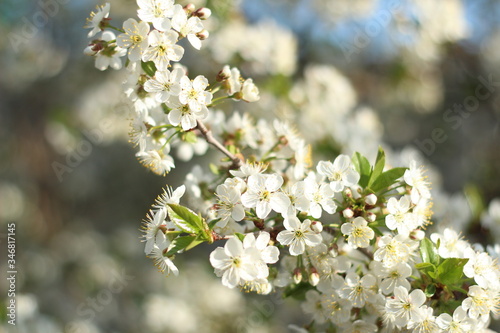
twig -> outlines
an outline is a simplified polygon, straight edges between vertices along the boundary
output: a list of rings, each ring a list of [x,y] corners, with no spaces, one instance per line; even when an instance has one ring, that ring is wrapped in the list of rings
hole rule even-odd
[[[240,168],[242,164],[242,160],[240,158],[233,154],[228,150],[227,150],[225,146],[216,139],[213,136],[211,131],[207,129],[207,127],[199,120],[197,120],[197,128],[202,134],[207,142],[212,145],[217,149],[220,151],[229,158],[232,162],[231,168],[236,169]]]

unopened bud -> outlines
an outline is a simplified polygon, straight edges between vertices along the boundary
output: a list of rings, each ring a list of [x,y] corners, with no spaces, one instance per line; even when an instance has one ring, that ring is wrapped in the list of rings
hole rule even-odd
[[[358,188],[354,188],[356,189],[352,192],[352,197],[355,199],[357,199],[361,198],[362,194],[361,196],[361,190],[358,186]]]
[[[348,208],[346,209],[345,209],[342,213],[345,218],[352,218],[354,215],[354,213],[352,209]]]
[[[197,33],[196,32],[196,36],[201,40],[204,40],[208,38],[209,36],[209,32],[205,29],[203,29],[203,30]]]
[[[93,46],[94,45],[90,45],[88,46],[84,49],[83,53],[88,56],[93,56],[97,54],[97,51],[94,51]]]
[[[422,240],[425,236],[425,232],[423,230],[419,229],[414,229],[416,230],[411,231],[409,236],[411,240],[412,239],[417,240]]]
[[[217,82],[221,82],[226,80],[230,78],[231,76],[231,71],[229,66],[227,65],[225,65],[221,71],[217,74],[216,79]]]
[[[372,194],[367,195],[365,198],[365,203],[372,206],[376,204],[377,200],[377,196],[376,195],[372,193]]]
[[[316,286],[319,283],[320,279],[319,273],[317,272],[316,268],[312,267],[311,268],[311,273],[309,276],[309,282],[312,286]]]
[[[300,268],[295,268],[293,274],[293,280],[296,285],[302,281],[302,273]]]
[[[244,81],[242,88],[242,99],[247,102],[254,102],[259,100],[260,99],[258,87],[253,83],[253,79],[249,78]]]
[[[376,219],[376,214],[372,213],[373,212],[368,212],[366,216],[367,221],[370,222],[374,222]]]
[[[205,7],[201,7],[203,8],[200,8],[193,13],[193,16],[196,16],[203,20],[207,19],[210,17],[212,13],[210,9]]]
[[[190,3],[183,7],[183,8],[186,12],[186,13],[190,14],[188,13],[192,13],[194,12],[196,8],[194,4]]]
[[[346,188],[344,191],[345,196],[349,198],[352,198],[353,197],[352,192],[353,191],[349,188]]]
[[[323,226],[321,222],[317,221],[313,221],[311,224],[311,229],[316,233],[321,233],[323,230]]]

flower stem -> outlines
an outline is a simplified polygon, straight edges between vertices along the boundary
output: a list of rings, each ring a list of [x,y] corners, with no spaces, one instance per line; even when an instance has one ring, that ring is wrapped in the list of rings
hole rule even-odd
[[[211,131],[207,129],[207,127],[199,120],[197,120],[197,128],[201,133],[207,142],[212,145],[221,152],[229,158],[232,162],[231,168],[236,169],[240,168],[242,164],[242,160],[238,157],[227,150],[225,146],[216,139],[213,136]]]

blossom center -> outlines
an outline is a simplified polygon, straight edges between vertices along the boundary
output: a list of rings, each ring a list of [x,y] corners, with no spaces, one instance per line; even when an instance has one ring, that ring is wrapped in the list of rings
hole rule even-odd
[[[339,172],[333,172],[329,178],[330,178],[330,181],[340,181],[342,178],[342,174]]]

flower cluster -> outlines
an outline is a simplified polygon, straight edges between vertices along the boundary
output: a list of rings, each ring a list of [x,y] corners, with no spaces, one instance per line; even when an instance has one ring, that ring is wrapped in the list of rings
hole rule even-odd
[[[210,10],[189,5],[183,7],[170,0],[137,0],[139,21],[132,18],[125,21],[122,29],[109,26],[109,5],[100,8],[89,18],[90,38],[103,29],[101,38],[93,40],[85,52],[96,57],[97,69],[122,68],[121,58],[127,55],[125,92],[134,107],[130,138],[139,149],[137,156],[140,162],[159,175],[167,174],[175,166],[171,148],[188,161],[195,153],[204,154],[210,144],[224,156],[220,162],[204,168],[198,165],[188,174],[184,185],[174,190],[169,187],[158,198],[144,222],[145,252],[161,271],[178,275],[179,271],[174,262],[175,257],[203,243],[220,243],[209,255],[209,261],[224,286],[265,294],[280,291],[287,297],[303,298],[302,309],[314,318],[307,330],[359,332],[479,332],[487,328],[491,314],[498,315],[500,300],[500,265],[491,254],[471,245],[450,229],[425,237],[425,228],[430,224],[432,200],[425,170],[414,160],[406,167],[389,168],[384,151],[380,148],[373,163],[361,154],[332,154],[331,159],[312,164],[311,148],[292,126],[282,121],[253,120],[248,113],[227,115],[214,107],[224,100],[255,102],[259,100],[259,91],[251,78],[243,78],[238,68],[224,66],[212,82],[202,74],[190,79],[187,69],[179,63],[186,51],[178,42],[185,37],[196,51],[208,36],[201,21],[210,17]],[[106,28],[121,32],[117,37]]]

